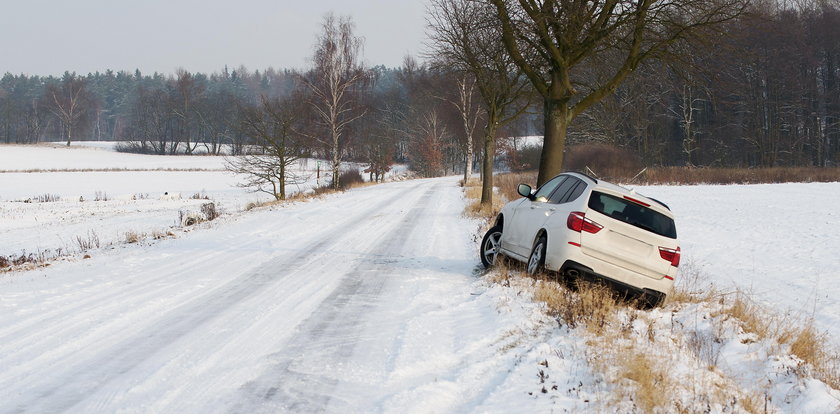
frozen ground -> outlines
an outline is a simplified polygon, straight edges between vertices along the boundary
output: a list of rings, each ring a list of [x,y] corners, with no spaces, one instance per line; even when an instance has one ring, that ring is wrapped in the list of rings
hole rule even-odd
[[[690,263],[699,269],[702,275],[723,289],[738,288],[774,309],[812,316],[820,329],[830,332],[835,339],[840,339],[840,224],[840,213],[836,208],[840,203],[840,183],[791,183],[787,184],[710,186],[655,186],[637,189],[642,193],[667,202],[676,215],[678,233],[682,246],[684,263]]]
[[[514,402],[500,396],[510,390],[499,387],[529,349],[528,339],[540,329],[531,318],[537,308],[513,304],[513,311],[498,312],[499,296],[483,293],[475,279],[475,246],[470,236],[476,225],[460,218],[463,201],[454,178],[395,183],[359,189],[322,200],[251,213],[184,236],[141,247],[106,251],[89,260],[57,263],[45,269],[4,275],[0,282],[0,387],[5,397],[0,412],[461,412],[478,411],[511,412]],[[520,384],[518,401],[530,400]],[[575,372],[570,372],[569,382],[578,380]]]
[[[598,339],[556,323],[529,296],[534,283],[519,279],[510,285],[492,285],[477,276],[476,235],[480,224],[461,217],[464,203],[456,177],[399,182],[361,188],[323,198],[243,213],[237,207],[254,196],[206,174],[225,174],[210,168],[205,171],[151,171],[149,176],[107,172],[0,173],[0,254],[50,245],[44,240],[69,240],[95,227],[107,234],[172,226],[179,210],[202,200],[161,200],[159,196],[132,201],[127,195],[154,191],[147,188],[185,183],[178,191],[187,194],[204,191],[233,213],[172,238],[90,250],[92,258],[58,261],[45,268],[0,274],[0,412],[366,412],[402,413],[639,412],[617,387],[623,379],[596,372],[591,364],[602,352]],[[840,308],[836,249],[840,233],[832,207],[840,201],[840,183],[743,186],[649,187],[638,191],[667,201],[676,214],[685,260],[720,288],[739,287],[778,312],[804,312],[837,339]],[[651,311],[624,323],[640,348],[663,360],[679,386],[668,390],[691,411],[743,412],[742,396],[760,396],[770,412],[840,413],[840,393],[811,378],[783,347],[754,338],[717,313],[713,303]],[[67,199],[57,203],[21,203],[13,200],[54,192]],[[80,191],[109,193],[107,202],[73,200]],[[707,390],[718,390],[732,402],[706,402]],[[130,179],[98,178],[99,174],[127,174]],[[49,167],[42,168],[93,168],[89,165]]]
[[[225,158],[217,156],[162,156],[131,154],[114,152],[114,142],[81,142],[70,147],[54,144],[32,146],[0,145],[0,256],[18,255],[23,252],[51,256],[61,253],[79,253],[79,237],[86,241],[95,236],[103,246],[126,240],[126,233],[145,234],[163,232],[180,223],[181,212],[195,212],[205,203],[213,201],[222,212],[238,212],[250,203],[272,200],[270,195],[251,191],[237,186],[243,179],[224,170]],[[319,160],[301,160],[298,165],[298,175],[305,178],[304,183],[286,186],[290,195],[330,182],[325,162],[321,162],[321,176],[317,174]],[[397,167],[388,175],[389,180],[405,171],[404,167]],[[23,202],[55,197],[53,202]]]
[[[224,157],[216,156],[167,156],[121,153],[114,150],[115,142],[97,142],[75,142],[68,148],[64,144],[14,145],[0,145],[0,171],[62,170],[69,169],[138,169],[147,170],[166,169],[185,170],[196,169],[224,171]]]

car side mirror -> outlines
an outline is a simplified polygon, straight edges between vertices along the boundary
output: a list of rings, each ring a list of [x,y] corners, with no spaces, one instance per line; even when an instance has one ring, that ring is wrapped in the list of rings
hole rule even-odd
[[[533,199],[532,190],[532,189],[529,185],[525,184],[519,184],[517,188],[517,190],[518,194],[531,200]]]

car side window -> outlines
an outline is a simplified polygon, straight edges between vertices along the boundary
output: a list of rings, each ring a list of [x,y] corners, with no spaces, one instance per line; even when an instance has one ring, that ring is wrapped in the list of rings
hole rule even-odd
[[[577,185],[581,181],[576,178],[572,177],[568,177],[561,185],[560,184],[550,197],[550,202],[557,204],[561,203],[565,203],[570,193]]]
[[[541,187],[538,190],[534,195],[534,201],[543,202],[548,201],[548,198],[557,187],[560,184],[568,177],[566,176],[559,176],[552,179],[547,182]]]
[[[578,184],[575,188],[571,190],[569,194],[563,202],[571,202],[577,199],[583,193],[586,188],[586,183],[583,183],[585,182],[579,180]]]

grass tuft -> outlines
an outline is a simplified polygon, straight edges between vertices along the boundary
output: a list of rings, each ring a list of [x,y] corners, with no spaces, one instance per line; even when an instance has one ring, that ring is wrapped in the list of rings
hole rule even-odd
[[[540,280],[536,287],[534,295],[535,300],[545,303],[549,314],[556,317],[561,324],[565,323],[571,328],[583,327],[595,335],[600,335],[610,326],[615,324],[617,316],[617,310],[620,305],[609,288],[602,285],[580,282],[574,282],[574,291],[556,282],[549,280]]]
[[[650,413],[659,408],[664,408],[670,402],[664,390],[674,389],[662,363],[653,361],[646,353],[631,349],[625,349],[628,354],[614,362],[619,362],[619,376],[630,381],[631,397],[642,412]]]
[[[98,234],[94,230],[89,230],[86,236],[76,236],[76,240],[79,247],[79,251],[83,253],[89,250],[100,247],[100,242]]]
[[[482,191],[482,181],[475,179],[469,179],[466,185],[461,180],[461,186],[464,187],[465,196],[469,201],[464,213],[467,217],[478,218],[482,218],[489,221],[498,214],[501,209],[508,201],[513,200],[503,194],[494,191],[491,204],[483,206],[480,202]],[[501,176],[495,176],[494,179]],[[502,187],[496,187],[497,190]]]
[[[141,240],[145,238],[145,234],[139,233],[132,231],[127,231],[125,234],[125,242],[131,244],[140,242]]]

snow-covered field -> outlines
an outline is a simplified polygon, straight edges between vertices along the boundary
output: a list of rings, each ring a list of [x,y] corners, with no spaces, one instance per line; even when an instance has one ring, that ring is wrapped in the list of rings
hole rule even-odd
[[[105,170],[109,169],[122,170],[207,170],[224,171],[224,157],[195,155],[167,156],[124,153],[115,151],[115,142],[74,142],[70,148],[61,143],[30,145],[0,145],[0,171],[65,170],[77,170],[84,169]]]
[[[170,159],[114,153],[105,149],[61,149],[0,146],[0,170],[135,169],[144,171],[0,173],[0,254],[74,247],[74,237],[96,233],[111,246],[89,250],[90,260],[76,256],[35,270],[0,273],[0,412],[381,412],[394,413],[641,412],[636,403],[625,398],[616,384],[626,381],[595,369],[604,344],[575,329],[559,325],[529,295],[534,283],[519,279],[506,287],[478,277],[477,239],[480,223],[461,217],[464,203],[456,177],[388,183],[317,199],[243,212],[241,207],[257,197],[237,187],[212,157],[175,157]],[[840,202],[840,183],[738,186],[646,187],[637,190],[667,202],[676,214],[685,267],[698,268],[702,278],[724,290],[739,288],[776,312],[804,314],[835,339],[840,337],[840,254],[840,229],[833,207]],[[681,386],[668,390],[691,411],[744,412],[743,395],[759,396],[770,412],[840,413],[840,393],[807,376],[785,348],[748,335],[706,303],[642,312],[638,319],[621,322],[652,356],[662,359]],[[176,225],[179,209],[195,208],[205,201],[185,198],[203,192],[230,213],[174,237],[128,245],[120,242],[126,231],[148,232]],[[63,201],[43,203],[19,202],[43,194],[58,194]],[[728,397],[725,403],[704,400],[711,390]],[[162,192],[182,193],[183,199],[161,199]],[[93,201],[97,192],[108,194],[109,201]]]
[[[820,329],[831,332],[834,337],[840,339],[840,212],[834,207],[840,205],[840,183],[788,183],[784,184],[709,186],[662,186],[640,187],[637,191],[664,201],[671,207],[677,218],[677,228],[683,251],[683,261],[698,267],[702,275],[723,289],[736,287],[778,310],[789,310],[812,316]]]
[[[52,257],[57,254],[79,252],[79,238],[85,241],[95,237],[102,246],[124,241],[127,233],[140,234],[165,233],[171,227],[180,224],[181,213],[197,212],[202,204],[213,201],[221,211],[238,212],[251,203],[272,200],[270,195],[237,186],[243,179],[225,170],[225,158],[218,156],[163,156],[120,153],[115,151],[113,142],[79,142],[69,148],[61,144],[30,146],[0,145],[0,251],[0,255],[41,254]],[[325,162],[321,162],[319,178],[317,160],[300,160],[297,173],[306,179],[304,183],[286,186],[289,194],[301,192],[329,182],[330,176]],[[389,173],[389,178],[405,171],[402,166]],[[56,198],[50,202],[34,202],[40,198]]]

